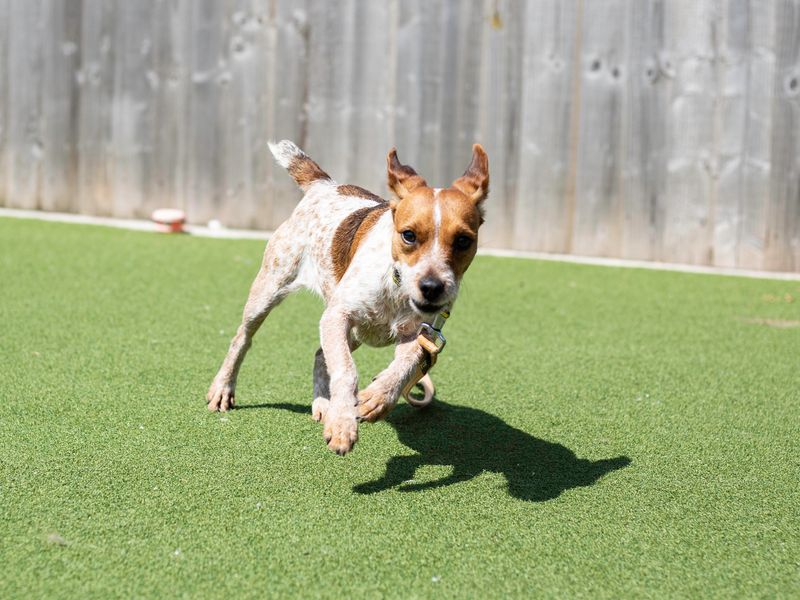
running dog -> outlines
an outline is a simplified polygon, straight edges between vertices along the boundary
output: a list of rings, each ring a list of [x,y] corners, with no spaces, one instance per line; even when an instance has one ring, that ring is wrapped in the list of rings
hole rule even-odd
[[[394,149],[387,156],[388,185],[392,196],[388,202],[358,186],[338,184],[295,144],[285,140],[269,146],[278,163],[286,168],[305,194],[291,215],[276,231],[268,243],[261,267],[251,288],[240,325],[220,369],[207,392],[208,408],[213,411],[226,411],[233,407],[238,370],[257,330],[272,309],[290,293],[304,286],[323,297],[326,307],[320,321],[321,348],[316,351],[313,373],[313,418],[324,423],[324,437],[330,449],[341,456],[349,452],[357,441],[359,420],[375,421],[387,415],[416,371],[424,352],[416,340],[422,324],[455,302],[462,277],[476,254],[479,227],[483,222],[483,204],[489,188],[488,156],[480,144],[474,144],[472,160],[466,171],[447,188],[432,188],[411,167],[401,164]],[[364,389],[358,392],[358,374],[351,354],[361,343],[373,346],[395,345],[395,359]]]

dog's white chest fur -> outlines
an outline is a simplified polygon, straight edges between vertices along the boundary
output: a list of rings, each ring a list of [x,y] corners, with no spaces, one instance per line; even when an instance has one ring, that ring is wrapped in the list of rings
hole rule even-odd
[[[386,212],[372,229],[356,254],[346,273],[333,292],[330,301],[342,305],[349,314],[353,327],[352,333],[357,341],[372,346],[384,346],[394,342],[399,335],[418,329],[422,319],[411,308],[410,299],[392,277],[394,262],[391,255],[391,238],[393,230],[391,214]]]

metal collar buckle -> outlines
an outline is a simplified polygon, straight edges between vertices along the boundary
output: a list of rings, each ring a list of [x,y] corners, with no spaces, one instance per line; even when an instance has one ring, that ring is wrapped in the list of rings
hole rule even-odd
[[[442,331],[436,329],[431,325],[427,323],[422,323],[420,333],[424,337],[435,346],[437,353],[443,349],[446,343],[446,339],[441,332]]]

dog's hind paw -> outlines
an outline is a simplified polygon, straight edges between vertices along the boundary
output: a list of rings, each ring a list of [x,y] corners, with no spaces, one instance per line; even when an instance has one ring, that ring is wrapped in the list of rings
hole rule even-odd
[[[235,396],[234,387],[228,384],[220,384],[215,381],[211,386],[207,394],[208,410],[215,411],[225,412],[235,407]]]
[[[325,421],[324,434],[324,438],[330,450],[342,456],[351,451],[358,438],[358,424],[355,418],[350,416],[334,416],[329,418]]]
[[[327,412],[329,401],[327,398],[321,397],[316,397],[312,404],[312,417],[314,421],[320,422],[324,422],[326,412]]]

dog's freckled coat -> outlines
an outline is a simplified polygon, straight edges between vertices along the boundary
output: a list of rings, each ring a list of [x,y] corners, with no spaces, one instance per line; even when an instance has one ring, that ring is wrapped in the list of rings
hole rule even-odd
[[[482,203],[488,192],[488,159],[479,144],[473,147],[473,160],[465,173],[447,189],[432,189],[412,168],[400,163],[394,150],[387,156],[388,183],[394,197],[388,202],[358,186],[338,184],[293,143],[286,140],[269,146],[279,164],[285,167],[305,193],[291,217],[278,228],[267,246],[261,268],[251,288],[241,323],[220,369],[208,392],[209,409],[226,411],[234,405],[236,379],[241,363],[257,329],[272,309],[287,295],[303,286],[321,295],[327,305],[320,322],[321,347],[315,355],[313,417],[324,422],[324,436],[330,448],[341,455],[349,451],[357,440],[357,420],[377,421],[391,410],[423,354],[415,338],[423,321],[455,301],[460,281],[475,254],[478,229],[483,220]],[[362,343],[377,347],[395,342],[395,360],[360,393],[352,352]],[[422,280],[439,282],[435,298],[422,288]],[[392,278],[395,271],[401,274],[399,284]]]

